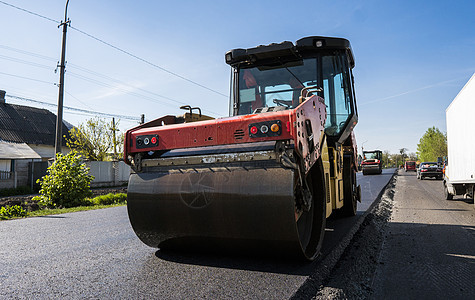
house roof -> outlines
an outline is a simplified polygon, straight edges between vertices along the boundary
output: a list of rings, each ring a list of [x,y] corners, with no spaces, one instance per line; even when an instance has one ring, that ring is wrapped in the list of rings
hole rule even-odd
[[[38,159],[42,157],[37,153],[25,143],[15,143],[0,141],[0,159]]]
[[[14,104],[4,103],[0,103],[0,140],[11,142],[31,144],[55,145],[56,129],[56,115],[46,109],[42,109]],[[64,122],[63,121],[62,135],[69,138],[69,132]],[[64,136],[62,140],[62,145],[66,146]]]

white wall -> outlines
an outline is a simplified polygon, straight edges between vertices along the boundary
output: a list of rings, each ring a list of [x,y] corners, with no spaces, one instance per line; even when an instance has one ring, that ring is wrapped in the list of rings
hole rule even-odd
[[[128,182],[129,177],[130,173],[130,167],[122,161],[91,161],[85,163],[90,169],[89,174],[94,176],[94,179],[91,185],[94,187],[101,186],[117,186]]]
[[[46,145],[38,144],[39,145],[32,144],[28,144],[28,146],[45,160],[56,157],[55,156],[55,147],[50,145]],[[62,147],[62,154],[66,154],[70,152],[70,149],[67,147]]]

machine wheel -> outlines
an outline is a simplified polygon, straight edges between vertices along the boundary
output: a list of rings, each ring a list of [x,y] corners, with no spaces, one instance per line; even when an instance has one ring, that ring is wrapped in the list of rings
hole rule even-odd
[[[356,172],[352,169],[351,164],[351,156],[344,156],[343,177],[344,201],[343,199],[344,204],[340,211],[342,217],[348,217],[355,216],[357,211],[357,201]]]
[[[310,209],[307,211],[304,210],[296,220],[297,229],[299,237],[300,244],[307,260],[313,260],[316,258],[320,251],[323,240],[326,224],[326,203],[325,199],[326,195],[325,184],[322,165],[321,161],[318,161],[306,178],[307,182],[312,198]],[[301,188],[298,185],[297,188]]]
[[[453,199],[453,195],[450,193],[449,192],[446,184],[444,181],[444,189],[445,199],[447,200],[451,200]]]

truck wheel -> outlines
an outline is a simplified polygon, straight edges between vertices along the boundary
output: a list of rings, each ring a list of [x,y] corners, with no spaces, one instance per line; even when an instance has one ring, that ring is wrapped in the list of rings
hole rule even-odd
[[[356,173],[351,167],[351,156],[344,156],[343,164],[343,177],[344,183],[343,181],[344,198],[343,202],[344,204],[340,212],[342,217],[348,217],[355,216],[357,211],[357,190]]]
[[[453,199],[453,195],[449,193],[446,183],[444,181],[444,189],[445,199],[447,200],[451,200]]]

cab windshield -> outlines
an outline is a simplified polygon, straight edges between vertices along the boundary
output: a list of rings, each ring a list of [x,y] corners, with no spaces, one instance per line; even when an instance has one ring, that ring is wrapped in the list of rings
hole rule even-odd
[[[367,160],[373,159],[375,160],[379,160],[381,156],[379,152],[364,152],[363,155],[364,155],[364,159]]]
[[[345,124],[353,112],[350,73],[345,53],[336,52],[331,55],[323,55],[318,57],[308,58],[276,68],[264,66],[240,69],[238,75],[237,115],[239,115],[296,108],[300,104],[299,97],[303,87],[318,87],[324,90],[317,95],[324,98],[327,109],[327,118],[325,126],[326,133],[330,135],[339,135],[341,130],[345,129]]]

